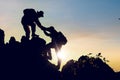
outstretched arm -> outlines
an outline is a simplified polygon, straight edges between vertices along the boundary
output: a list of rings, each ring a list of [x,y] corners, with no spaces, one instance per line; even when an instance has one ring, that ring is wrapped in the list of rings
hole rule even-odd
[[[40,20],[37,20],[35,21],[39,28],[43,30],[45,29],[45,27],[41,25],[42,24],[38,21]]]

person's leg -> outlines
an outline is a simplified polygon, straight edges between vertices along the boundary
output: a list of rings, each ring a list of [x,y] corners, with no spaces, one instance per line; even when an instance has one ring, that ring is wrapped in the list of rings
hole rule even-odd
[[[58,56],[58,61],[57,68],[60,69],[61,64],[61,60]]]
[[[48,54],[47,55],[48,59],[52,60],[51,47],[52,49],[52,43],[50,43],[46,45],[46,49]]]
[[[32,32],[32,36],[35,36],[36,26],[33,22],[31,25]]]
[[[57,45],[56,44],[55,51],[57,55],[59,51],[60,51],[62,46],[61,45]],[[59,69],[61,65],[61,58],[60,60],[59,56],[57,56],[58,60],[57,65],[58,70]]]
[[[26,39],[27,37],[29,40],[30,35],[30,31],[29,26],[25,25],[23,25],[24,30],[26,35]]]
[[[51,49],[48,50],[48,55],[47,55],[49,60],[52,60]]]

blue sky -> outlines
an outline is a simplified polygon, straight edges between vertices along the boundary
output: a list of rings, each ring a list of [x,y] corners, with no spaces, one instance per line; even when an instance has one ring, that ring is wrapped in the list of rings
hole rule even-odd
[[[6,42],[9,41],[10,36],[15,36],[18,41],[19,41],[22,35],[24,35],[24,31],[20,22],[21,22],[21,18],[23,15],[23,9],[28,8],[34,8],[36,11],[43,10],[45,14],[44,13],[44,18],[39,19],[43,25],[47,27],[52,25],[53,26],[59,31],[59,30],[63,32],[66,36],[68,38],[68,42],[67,45],[63,46],[63,50],[65,50],[68,57],[66,61],[73,58],[74,59],[78,59],[80,55],[87,54],[91,52],[95,54],[99,53],[100,52],[111,61],[108,63],[116,70],[120,70],[120,64],[118,64],[120,60],[120,30],[120,20],[117,19],[120,17],[120,0],[33,0],[1,0],[0,3],[0,28],[2,28],[5,32],[6,36],[5,37]],[[37,34],[38,34],[49,42],[50,40],[49,38],[44,35],[42,31],[37,28]]]

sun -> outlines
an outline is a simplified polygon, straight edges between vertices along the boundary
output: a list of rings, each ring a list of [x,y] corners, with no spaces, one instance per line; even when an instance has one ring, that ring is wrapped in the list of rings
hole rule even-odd
[[[65,51],[61,50],[57,53],[57,57],[61,59],[62,60],[64,60],[66,58],[65,53]]]
[[[61,49],[57,54],[54,49],[51,49],[52,55],[52,60],[49,60],[50,62],[57,65],[56,61],[57,63],[58,59],[58,57],[61,61],[61,66],[62,66],[68,61],[68,57],[69,57],[67,54],[67,50],[65,49]]]

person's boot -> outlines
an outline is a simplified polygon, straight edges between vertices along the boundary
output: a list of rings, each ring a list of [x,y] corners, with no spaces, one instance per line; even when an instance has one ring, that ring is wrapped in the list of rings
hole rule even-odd
[[[32,34],[32,37],[38,37],[40,35],[34,34]]]
[[[28,35],[26,35],[26,37],[29,41],[30,36]]]

